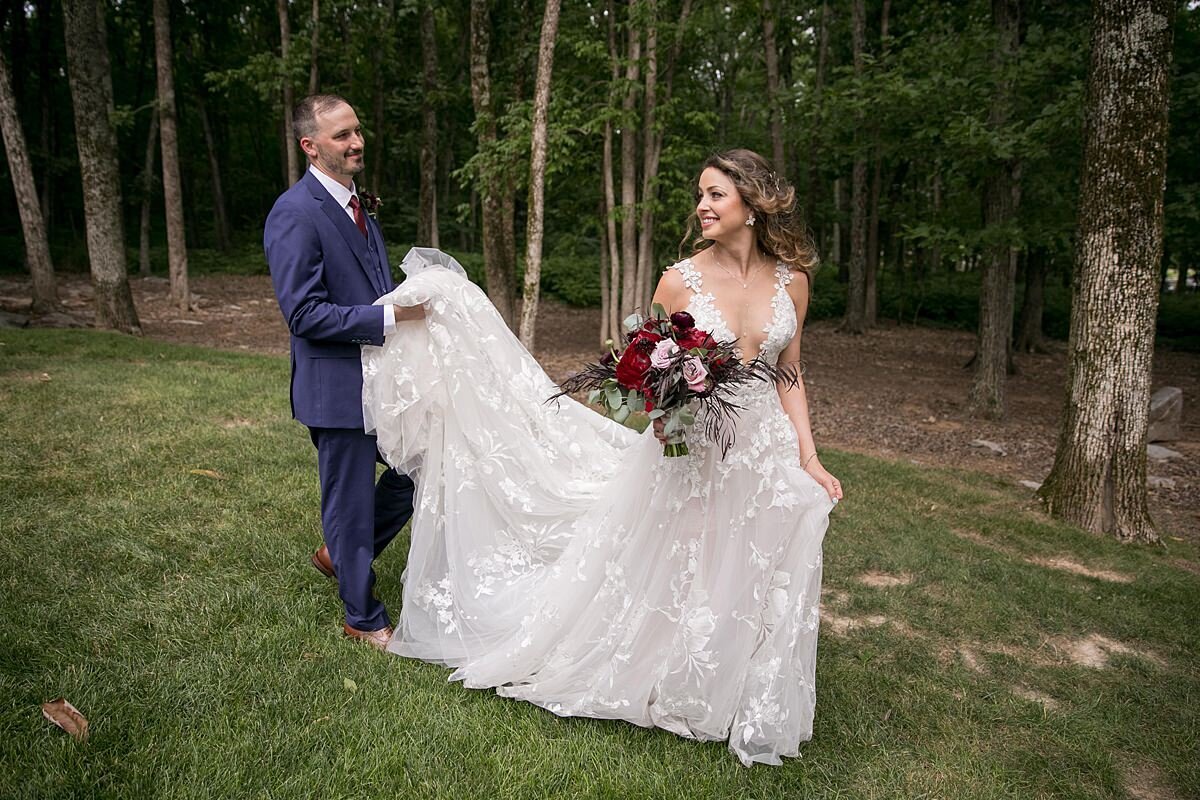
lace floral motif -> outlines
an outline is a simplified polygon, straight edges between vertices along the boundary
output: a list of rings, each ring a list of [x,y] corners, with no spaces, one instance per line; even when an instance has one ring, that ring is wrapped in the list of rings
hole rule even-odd
[[[555,387],[509,331],[477,286],[432,269],[410,279],[380,302],[427,303],[427,325],[390,336],[383,348],[364,348],[364,414],[390,464],[418,474],[418,497],[404,582],[404,604],[391,651],[457,667],[452,677],[548,708],[556,714],[622,719],[697,739],[724,740],[743,763],[778,763],[811,736],[815,697],[815,669],[822,545],[830,505],[825,493],[799,467],[795,434],[772,385],[754,384],[739,392],[734,444],[726,457],[695,428],[688,457],[664,459],[657,440],[616,425],[568,398],[546,404]],[[786,287],[792,274],[780,266],[760,356],[774,360],[795,334],[796,318]],[[695,268],[686,260],[675,265],[692,295],[689,309],[698,324],[726,342],[734,338]]]

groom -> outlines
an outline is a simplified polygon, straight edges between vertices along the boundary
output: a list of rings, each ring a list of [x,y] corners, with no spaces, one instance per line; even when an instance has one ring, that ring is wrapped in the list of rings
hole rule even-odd
[[[345,610],[344,634],[383,650],[393,631],[384,605],[374,595],[372,562],[412,516],[414,484],[407,476],[387,468],[376,484],[377,440],[364,431],[360,345],[380,345],[399,320],[420,318],[422,309],[373,304],[378,297],[394,289],[380,228],[366,213],[352,178],[364,169],[362,130],[354,110],[341,96],[316,94],[302,100],[293,111],[293,130],[310,164],[304,176],[278,198],[265,223],[264,247],[277,299],[291,335],[291,401],[293,416],[307,427],[317,450],[324,545],[312,556],[312,564],[325,575],[336,578]]]

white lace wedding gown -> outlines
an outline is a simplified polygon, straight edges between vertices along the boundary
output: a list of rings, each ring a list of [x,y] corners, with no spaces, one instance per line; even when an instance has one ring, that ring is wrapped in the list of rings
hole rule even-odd
[[[656,438],[621,427],[569,398],[546,402],[558,389],[509,331],[479,287],[438,268],[413,276],[379,302],[427,303],[427,320],[403,323],[382,347],[364,347],[364,410],[387,460],[416,479],[418,488],[400,620],[389,651],[457,668],[450,678],[536,704],[560,715],[619,719],[701,740],[724,740],[743,763],[779,763],[812,734],[822,544],[832,501],[800,467],[796,436],[773,385],[757,381],[740,393],[735,443],[723,460],[698,423],[688,434],[690,456],[666,459]],[[761,356],[773,362],[796,330],[794,307],[784,287],[792,275],[781,265]],[[734,339],[688,260],[675,265],[694,294],[688,307],[698,326],[727,341]]]

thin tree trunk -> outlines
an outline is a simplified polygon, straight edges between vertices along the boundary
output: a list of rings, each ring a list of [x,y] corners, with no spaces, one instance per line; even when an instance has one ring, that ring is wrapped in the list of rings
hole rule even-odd
[[[1187,282],[1189,270],[1189,266],[1186,256],[1179,258],[1179,264],[1177,282],[1175,288],[1176,294],[1182,294],[1187,291]]]
[[[605,120],[602,159],[602,184],[610,277],[608,283],[608,325],[612,338],[617,339],[620,333],[621,307],[621,262],[617,235],[615,189],[613,177],[613,131],[612,120]],[[619,59],[617,54],[615,12],[612,0],[608,0],[608,42],[611,68],[610,87],[616,87],[620,74]]]
[[[1005,385],[1009,367],[1012,342],[1012,323],[1015,295],[1016,250],[1006,235],[990,246],[984,258],[979,307],[979,323],[974,374],[968,400],[968,411],[974,416],[996,419],[1003,417],[1005,410]],[[1019,48],[1021,0],[992,0],[992,17],[998,38],[992,61],[993,69],[1000,73],[989,114],[989,128],[998,132],[1008,123],[1012,110],[1014,86],[1010,73]],[[984,186],[984,228],[1003,230],[1015,218],[1019,199],[1019,165],[1013,158],[994,164]]]
[[[42,22],[39,26],[40,39],[39,58],[39,78],[41,109],[40,141],[42,164],[41,201],[40,201],[44,224],[48,229],[53,226],[54,220],[52,199],[54,195],[52,163],[54,122],[54,115],[53,111],[56,107],[57,73],[51,64],[51,44],[52,40],[50,19],[52,3],[48,0],[38,0],[36,5],[38,17]]]
[[[932,183],[932,194],[933,214],[935,223],[940,223],[940,217],[942,205],[942,177],[940,169],[935,167]],[[940,239],[935,241],[931,248],[930,263],[932,272],[940,269],[942,262],[942,245]]]
[[[534,96],[533,119],[531,134],[531,158],[523,299],[519,338],[530,352],[534,350],[537,315],[540,296],[540,287],[543,229],[545,173],[547,153],[547,121],[553,65],[553,59],[559,18],[560,0],[546,0],[540,40]]]
[[[139,182],[142,194],[141,203],[141,214],[139,230],[139,273],[143,276],[150,276],[152,272],[150,249],[151,245],[151,216],[155,183],[155,168],[158,145],[159,116],[156,108],[152,115],[147,141],[143,172]]]
[[[310,52],[310,68],[308,88],[308,94],[313,95],[318,92],[319,84],[319,69],[318,65],[319,45],[319,23],[320,17],[319,0],[312,0]]]
[[[658,68],[657,47],[657,0],[646,0],[649,19],[646,32],[646,64],[644,88],[642,130],[643,138],[642,183],[636,278],[637,296],[637,305],[648,310],[652,293],[651,277],[653,270],[654,191],[657,181],[657,160],[655,152]]]
[[[812,104],[814,115],[810,132],[807,203],[809,215],[814,215],[821,195],[820,188],[820,177],[818,166],[820,151],[820,136],[818,132],[821,128],[823,105],[823,91],[827,72],[829,33],[829,7],[827,1],[822,3],[818,35],[818,57],[814,80]]]
[[[644,263],[642,307],[648,308],[652,297],[655,272],[654,263],[653,240],[658,188],[657,177],[665,132],[655,121],[659,102],[648,99],[646,104],[647,118],[645,125],[646,134],[653,137],[648,159],[644,161],[641,224],[641,233],[639,239],[639,270]],[[687,23],[692,7],[692,0],[683,0],[673,42],[667,61],[661,104],[669,104],[673,91],[675,69],[682,46]],[[649,60],[657,72],[657,55]],[[647,82],[649,95],[651,82],[648,75]],[[657,74],[654,82],[656,92]]]
[[[229,224],[218,153],[206,104],[201,93],[197,93],[195,97],[197,108],[200,118],[207,151],[211,178],[210,182],[213,196],[214,218],[214,228],[217,246],[220,250],[227,252],[232,248],[231,233]]]
[[[110,76],[105,73],[108,64],[106,39],[103,26],[103,7],[95,0],[62,0],[69,83],[73,101],[77,143],[82,179],[89,259],[94,288],[97,325],[130,333],[141,333],[128,281],[121,216],[121,199],[116,137],[110,116],[113,105]]]
[[[609,285],[609,271],[611,267],[609,258],[607,228],[605,205],[602,198],[598,204],[599,234],[599,273],[600,299],[601,304],[600,313],[599,340],[602,345],[612,336],[609,317],[610,308]]]
[[[511,261],[508,257],[505,238],[506,217],[502,181],[493,168],[485,168],[479,182],[482,202],[482,239],[487,291],[498,312],[511,329],[515,326],[514,282]],[[490,44],[489,0],[471,0],[470,30],[471,34],[471,50],[470,59],[472,96],[476,119],[478,147],[481,151],[494,147],[497,139],[497,125],[493,108],[488,59]]]
[[[1014,349],[1019,352],[1036,353],[1046,352],[1043,330],[1044,294],[1046,272],[1045,251],[1039,248],[1029,251],[1026,259],[1025,282],[1022,306],[1018,324]]]
[[[869,327],[873,327],[877,324],[878,292],[877,286],[880,257],[879,233],[880,217],[880,201],[882,185],[882,150],[880,142],[880,132],[878,124],[872,124],[873,145],[873,171],[870,202],[865,282],[864,313],[865,324]],[[881,59],[887,51],[890,7],[890,0],[884,0],[881,13],[880,46]]]
[[[637,196],[636,173],[637,169],[636,160],[637,140],[636,97],[640,71],[640,34],[634,25],[629,25],[628,32],[627,59],[625,78],[627,87],[622,105],[621,136],[621,181],[622,209],[621,220],[622,270],[620,318],[624,318],[633,312],[639,301],[640,294],[637,282],[637,229],[636,204]]]
[[[853,164],[851,192],[850,253],[848,272],[846,307],[841,326],[842,331],[854,334],[863,334],[866,328],[865,310],[866,246],[867,166],[863,145],[860,141]],[[865,37],[865,0],[854,0],[853,11],[853,49],[854,71],[856,79],[861,79],[863,72]],[[856,131],[860,130],[865,119],[859,111]]]
[[[1107,533],[1126,541],[1153,542],[1159,541],[1148,512],[1146,477],[1146,444],[1156,315],[1158,306],[1157,269],[1162,250],[1163,218],[1172,28],[1177,4],[1171,0],[1094,0],[1077,241],[1077,268],[1073,290],[1067,392],[1054,466],[1038,492],[1050,513],[1091,531]]]
[[[841,220],[843,193],[841,177],[834,179],[833,186],[834,211],[832,227],[831,244],[829,249],[831,260],[837,266],[839,281],[844,283],[848,279],[847,266],[845,260],[842,256],[842,231]]]
[[[434,7],[432,2],[425,2],[420,13],[420,35],[423,70],[422,75],[422,136],[420,154],[420,180],[418,206],[418,221],[417,244],[439,247],[436,211],[437,183],[437,114],[435,104],[435,96],[437,89],[437,52]]]
[[[185,312],[190,309],[190,295],[188,283],[188,262],[184,224],[182,188],[179,165],[175,97],[173,79],[173,65],[168,0],[153,0],[157,84],[163,188],[167,235],[171,303]]]
[[[767,85],[767,98],[769,113],[769,125],[773,159],[772,164],[774,170],[780,174],[787,174],[787,166],[785,156],[782,111],[779,92],[780,84],[778,53],[776,43],[776,13],[772,0],[763,0],[761,12],[764,44]]]
[[[12,86],[10,73],[4,54],[0,51],[0,124],[21,223],[32,287],[32,311],[36,316],[60,310],[55,276],[48,243],[47,231],[34,180],[33,172]]]
[[[288,67],[291,39],[288,0],[277,0],[277,9],[280,28],[281,44],[283,116],[287,174],[289,186],[295,183],[300,177],[299,155],[292,123],[292,111],[295,104],[294,91]]]

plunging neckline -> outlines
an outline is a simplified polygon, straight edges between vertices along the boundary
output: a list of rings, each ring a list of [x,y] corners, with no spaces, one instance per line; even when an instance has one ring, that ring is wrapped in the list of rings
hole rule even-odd
[[[685,283],[692,294],[685,309],[695,318],[699,309],[695,308],[696,299],[704,300],[704,311],[699,313],[702,318],[705,311],[710,314],[715,323],[708,332],[718,339],[733,344],[739,341],[739,337],[735,336],[721,309],[717,304],[715,295],[712,291],[702,292],[703,276],[695,266],[694,262],[689,256],[678,264]],[[786,268],[782,263],[777,261],[774,268],[775,290],[770,299],[772,312],[767,322],[761,330],[765,335],[759,345],[755,357],[749,360],[744,359],[744,348],[734,346],[740,360],[744,365],[764,356],[773,335],[780,323],[781,306],[785,305],[791,308],[791,302],[781,303],[780,297],[790,301],[786,292],[787,279]]]

